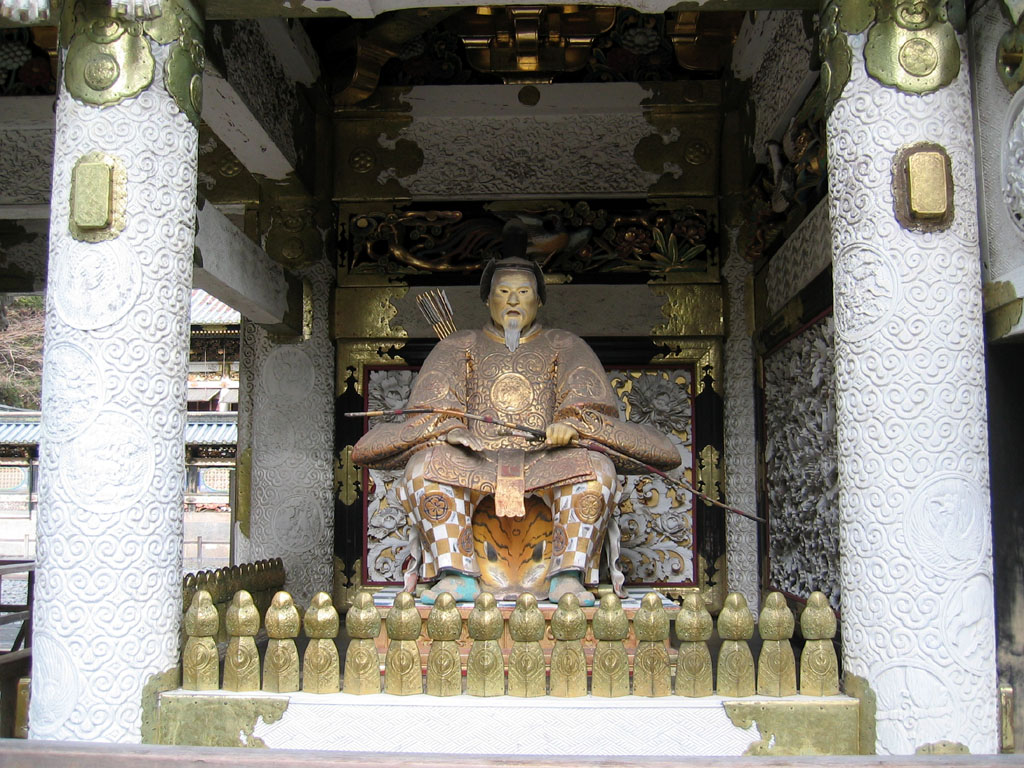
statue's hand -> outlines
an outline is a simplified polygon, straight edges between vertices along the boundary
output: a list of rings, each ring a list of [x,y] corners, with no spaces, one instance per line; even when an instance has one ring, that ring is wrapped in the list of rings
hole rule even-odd
[[[571,442],[579,437],[579,433],[574,427],[569,424],[560,422],[556,422],[548,426],[546,430],[546,443],[551,446],[558,447],[567,445]]]
[[[447,433],[446,440],[449,444],[464,447],[470,450],[479,452],[484,450],[484,445],[482,439],[473,435],[466,428],[457,428]]]

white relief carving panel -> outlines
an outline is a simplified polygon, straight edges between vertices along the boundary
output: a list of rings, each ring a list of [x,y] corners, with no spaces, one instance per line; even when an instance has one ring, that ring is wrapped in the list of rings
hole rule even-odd
[[[804,219],[771,260],[766,268],[765,289],[769,314],[774,315],[825,269],[832,265],[831,234],[828,215],[828,203],[823,199]]]
[[[740,256],[735,246],[735,230],[729,232],[730,252],[723,269],[727,291],[728,311],[727,334],[724,347],[725,368],[724,385],[724,433],[726,500],[731,506],[754,513],[757,507],[756,486],[756,454],[753,345],[749,335],[745,293],[746,281],[753,271],[752,265]],[[726,518],[727,534],[727,584],[729,592],[741,592],[756,615],[760,604],[758,533],[756,522],[730,513]]]
[[[54,133],[51,126],[37,129],[23,129],[5,128],[0,131],[0,157],[4,158],[0,166],[0,205],[20,205],[46,204],[50,198],[50,186],[54,145]]]
[[[829,315],[810,326],[764,360],[765,469],[770,520],[769,551],[769,579],[771,588],[806,598],[815,590],[823,592],[837,610],[840,602],[838,495],[837,458],[836,454],[833,321]]]
[[[62,92],[58,99],[45,337],[35,628],[30,726],[33,737],[70,740],[138,742],[141,734],[141,694],[151,677],[178,665],[184,464],[185,386],[188,352],[188,320],[195,216],[196,132],[162,86],[164,51],[157,46],[155,84],[135,98],[101,109],[81,105]],[[84,152],[101,151],[117,156],[127,169],[127,225],[116,240],[91,245],[72,240],[68,227],[68,196],[72,165]]]
[[[285,74],[267,40],[262,33],[258,21],[244,18],[233,22],[212,25],[212,38],[222,49],[227,77],[231,85],[239,94],[292,167],[298,163],[300,150],[295,141],[295,122],[299,107],[294,81]]]
[[[328,335],[328,303],[334,274],[324,262],[303,272],[313,289],[313,331],[309,339],[292,343],[276,342],[260,327],[250,322],[243,323],[241,399],[242,412],[239,422],[239,452],[252,447],[251,497],[249,538],[237,535],[236,560],[240,562],[279,557],[283,558],[287,579],[285,587],[299,604],[306,605],[318,591],[331,591],[333,572],[334,497],[333,490],[334,376],[334,349]]]
[[[878,697],[878,751],[884,753],[912,753],[918,745],[944,738],[964,744],[975,754],[997,751],[994,643],[985,384],[974,155],[968,66],[965,58],[956,82],[934,93],[915,97],[879,85],[864,73],[862,36],[850,38],[854,51],[853,74],[828,123],[829,179],[835,278],[837,415],[840,489],[839,502],[844,654],[846,671],[866,678]],[[900,146],[926,140],[941,143],[952,157],[955,217],[950,230],[920,235],[901,228],[893,216],[891,159]],[[942,606],[955,606],[969,594],[974,605],[970,626]]]
[[[751,100],[756,106],[754,140],[754,150],[759,162],[766,162],[767,157],[765,146],[767,142],[781,135],[791,114],[795,113],[813,81],[815,74],[810,68],[816,40],[805,30],[802,11],[780,11],[771,45],[767,49],[751,87]]]
[[[599,196],[613,194],[645,193],[659,178],[659,174],[646,172],[638,166],[633,154],[638,143],[655,132],[640,113],[633,114],[544,116],[538,117],[417,117],[397,137],[415,142],[423,152],[424,162],[416,173],[398,180],[416,198],[469,199],[514,195]],[[600,147],[600,151],[564,152],[564,147]],[[379,178],[380,184],[395,176],[393,171],[385,171]],[[380,138],[382,146],[393,146],[395,142]]]
[[[1022,120],[1020,91],[1015,99],[1003,84],[996,67],[991,64],[997,59],[999,39],[1012,29],[1003,4],[997,0],[989,0],[973,6],[969,24],[973,83],[976,102],[974,111],[975,133],[978,147],[981,236],[983,263],[986,281],[993,282],[1009,278],[1009,274],[1024,266],[1024,233],[1019,215],[1024,215],[1024,158],[1021,129]]]

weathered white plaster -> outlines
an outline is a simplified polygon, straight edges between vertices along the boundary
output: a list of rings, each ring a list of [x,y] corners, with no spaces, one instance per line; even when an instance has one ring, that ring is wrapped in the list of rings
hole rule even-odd
[[[303,25],[297,20],[289,20],[273,18],[262,18],[257,22],[262,33],[288,78],[306,85],[313,85],[320,75],[320,69],[317,55]]]
[[[756,74],[769,50],[773,40],[788,12],[771,10],[745,15],[732,50],[731,71],[738,80],[749,80]]]
[[[166,48],[154,45],[155,71],[153,87],[117,105],[94,109],[72,100],[62,87],[58,102],[46,309],[38,529],[30,731],[32,738],[139,742],[142,692],[149,679],[179,665],[185,406],[197,162],[197,132],[162,85]],[[117,239],[91,245],[71,238],[68,227],[71,168],[82,153],[99,150],[120,158],[127,172],[127,225]]]
[[[864,678],[877,696],[877,748],[880,753],[911,753],[920,745],[945,739],[966,744],[973,754],[998,750],[985,384],[975,174],[968,64],[964,56],[957,80],[935,93],[914,97],[880,85],[866,75],[863,57],[864,35],[852,37],[853,74],[827,124],[834,277],[844,671]],[[900,146],[930,140],[945,146],[952,159],[955,219],[946,232],[914,234],[900,227],[893,214],[891,162]]]
[[[695,756],[740,755],[761,737],[756,723],[745,729],[733,725],[722,704],[728,700],[715,696],[696,699],[627,696],[613,699],[588,697],[565,699],[544,696],[527,700],[510,697],[437,697],[424,695],[394,696],[383,694],[362,695],[275,694],[175,691],[161,697],[192,696],[288,698],[288,708],[274,724],[258,720],[252,735],[272,748],[444,754],[582,756]],[[642,723],[642,738],[637,732]]]
[[[196,248],[200,255],[201,265],[197,264],[193,276],[193,287],[200,288],[235,309],[247,319],[260,324],[274,325],[282,322],[288,310],[287,287],[282,267],[271,260],[269,256],[222,213],[210,203],[203,201],[198,213],[198,230],[196,236]]]
[[[727,295],[727,321],[724,354],[725,359],[724,396],[724,432],[726,499],[730,505],[752,513],[756,513],[756,437],[755,430],[753,345],[748,325],[749,321],[746,300],[747,281],[754,269],[739,253],[736,247],[736,230],[731,228],[728,233],[729,251],[723,270]],[[760,603],[758,532],[756,522],[733,513],[726,516],[727,536],[727,584],[729,592],[741,592],[756,616]]]
[[[245,321],[242,332],[239,433],[238,454],[251,450],[251,473],[249,537],[236,533],[236,563],[281,556],[286,570],[286,588],[300,605],[307,605],[315,592],[332,590],[333,566],[334,495],[333,490],[334,378],[334,348],[328,334],[328,304],[334,273],[324,262],[301,273],[311,286],[313,302],[313,329],[309,339],[292,342],[279,342],[256,324]]]
[[[221,141],[250,172],[264,176],[272,180],[283,180],[294,171],[294,167],[248,107],[232,84],[207,61],[203,74],[203,104],[202,117]]]
[[[792,118],[801,107],[807,95],[818,81],[818,72],[812,69],[812,59],[816,40],[805,30],[802,11],[783,11],[778,18],[774,31],[751,83],[750,99],[755,109],[753,148],[758,162],[766,162],[768,158],[766,147],[768,141],[780,141]]]
[[[295,81],[286,74],[273,49],[273,43],[265,37],[258,22],[250,19],[240,19],[232,22],[212,24],[208,34],[208,53],[223,74],[233,93],[239,100],[248,117],[233,112],[232,116],[248,121],[250,117],[256,120],[274,145],[291,167],[296,167],[300,154],[313,150],[298,144],[297,123],[300,107]],[[218,135],[227,143],[222,133],[207,119]],[[236,152],[236,157],[244,163],[245,159]],[[245,164],[251,172],[261,172]],[[218,89],[223,93],[223,85],[218,82]]]

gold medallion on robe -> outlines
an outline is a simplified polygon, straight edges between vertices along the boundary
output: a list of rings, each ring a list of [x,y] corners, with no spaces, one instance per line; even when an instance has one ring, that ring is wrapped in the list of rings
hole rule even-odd
[[[526,377],[519,373],[507,372],[500,375],[491,386],[491,402],[499,409],[508,413],[520,413],[526,410],[532,405],[534,397],[533,388]]]

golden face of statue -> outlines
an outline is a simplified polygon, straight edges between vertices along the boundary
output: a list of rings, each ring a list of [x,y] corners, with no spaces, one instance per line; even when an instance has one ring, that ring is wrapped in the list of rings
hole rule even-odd
[[[502,270],[496,272],[492,280],[488,302],[488,306],[493,323],[500,329],[504,329],[508,318],[519,317],[521,331],[525,332],[535,320],[540,303],[536,288],[535,278],[527,272],[516,270]]]

